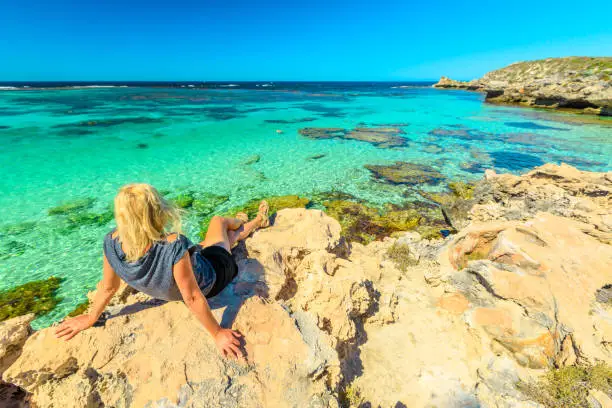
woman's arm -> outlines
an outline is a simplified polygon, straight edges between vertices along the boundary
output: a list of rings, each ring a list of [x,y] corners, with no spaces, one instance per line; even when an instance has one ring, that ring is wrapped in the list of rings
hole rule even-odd
[[[242,357],[242,353],[240,349],[240,341],[241,335],[233,330],[221,328],[212,313],[205,297],[197,284],[192,267],[191,261],[187,252],[181,259],[181,260],[174,265],[173,272],[175,280],[186,305],[207,330],[213,337],[218,348],[226,356],[230,356],[238,358]]]
[[[118,289],[120,285],[120,279],[109,263],[105,255],[103,255],[103,277],[97,286],[97,290],[89,313],[66,320],[59,325],[55,332],[57,337],[63,337],[68,341],[81,331],[91,327],[98,319],[111,299]]]

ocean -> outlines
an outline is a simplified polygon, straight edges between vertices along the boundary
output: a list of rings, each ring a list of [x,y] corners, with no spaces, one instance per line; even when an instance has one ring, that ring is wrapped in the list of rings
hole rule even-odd
[[[449,180],[479,180],[487,168],[518,174],[547,162],[564,162],[584,170],[607,171],[612,170],[612,121],[594,119],[591,124],[576,122],[575,115],[485,104],[481,93],[432,89],[430,83],[408,82],[261,82],[123,83],[0,83],[0,162],[3,173],[0,182],[0,291],[53,275],[64,278],[58,293],[63,299],[53,311],[35,320],[34,328],[49,326],[84,301],[101,276],[103,235],[113,227],[113,220],[108,218],[110,206],[119,187],[130,182],[149,182],[171,197],[187,191],[228,197],[212,206],[213,212],[222,212],[256,198],[289,194],[309,197],[318,193],[337,191],[348,193],[375,206],[420,198],[419,190],[442,191]],[[419,186],[382,182],[365,165],[391,164],[399,161],[428,166],[443,174],[445,181]],[[201,214],[186,211],[185,235],[197,242]],[[70,204],[66,213],[56,206]]]

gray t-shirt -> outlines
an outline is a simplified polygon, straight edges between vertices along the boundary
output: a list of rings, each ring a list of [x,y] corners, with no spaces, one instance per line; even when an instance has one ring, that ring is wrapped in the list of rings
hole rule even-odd
[[[153,243],[150,249],[140,258],[133,262],[127,261],[118,238],[113,238],[114,229],[104,237],[104,253],[109,263],[117,274],[130,286],[155,298],[167,300],[183,300],[173,276],[173,267],[193,245],[189,239],[183,235],[179,235],[173,242],[161,241]],[[196,280],[204,295],[208,294],[214,285],[216,278],[215,272],[209,261],[202,256],[197,248],[190,256]]]

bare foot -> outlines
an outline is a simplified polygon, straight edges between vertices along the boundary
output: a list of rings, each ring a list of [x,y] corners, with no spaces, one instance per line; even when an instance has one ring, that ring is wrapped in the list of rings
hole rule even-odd
[[[235,218],[239,219],[244,224],[248,222],[248,216],[247,214],[243,212],[240,212],[235,215]]]
[[[269,214],[268,216],[269,210],[269,205],[266,200],[262,200],[259,206],[259,210],[256,219],[258,222],[258,227],[261,228],[265,228],[269,226],[270,225]]]

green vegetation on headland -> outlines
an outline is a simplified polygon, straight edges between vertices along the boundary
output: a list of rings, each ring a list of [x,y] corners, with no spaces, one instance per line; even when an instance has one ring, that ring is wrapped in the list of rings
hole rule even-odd
[[[0,292],[0,321],[27,314],[32,313],[38,316],[48,313],[58,304],[61,299],[56,296],[56,292],[60,285],[62,279],[55,277],[51,277],[47,279],[30,282],[5,291]]]
[[[537,402],[548,408],[564,408],[568,407],[589,408],[593,406],[588,402],[589,391],[595,389],[612,396],[612,367],[603,362],[593,365],[575,365],[552,369],[537,382],[525,383],[521,382],[517,386],[528,398]]]
[[[537,108],[556,109],[574,113],[605,116],[612,116],[612,103],[608,95],[610,85],[612,81],[612,57],[567,57],[563,58],[550,58],[533,61],[518,62],[486,74],[481,78],[466,82],[452,80],[444,76],[433,87],[481,91],[486,93],[486,101],[491,103],[506,104]]]

